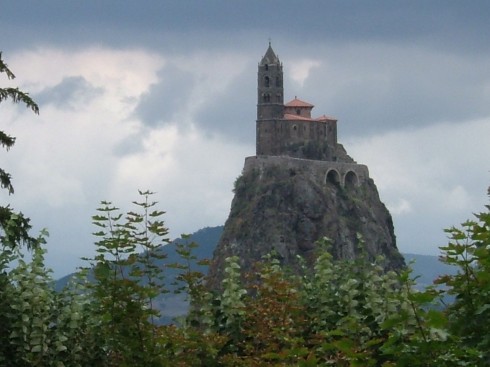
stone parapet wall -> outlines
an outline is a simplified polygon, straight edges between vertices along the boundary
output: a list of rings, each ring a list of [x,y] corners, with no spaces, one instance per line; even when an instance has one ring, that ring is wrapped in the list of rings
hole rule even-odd
[[[308,176],[320,183],[331,181],[339,183],[343,187],[349,184],[356,186],[363,185],[369,178],[369,172],[367,166],[355,163],[346,163],[331,161],[323,161],[302,159],[285,156],[252,156],[246,158],[243,170],[243,174],[251,171],[255,169],[261,171],[271,166],[278,166],[284,169],[291,169],[297,174],[303,174]]]

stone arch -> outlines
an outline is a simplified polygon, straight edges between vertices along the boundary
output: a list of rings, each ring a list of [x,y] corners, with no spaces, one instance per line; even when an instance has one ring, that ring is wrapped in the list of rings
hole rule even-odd
[[[350,170],[346,172],[344,176],[344,186],[347,187],[357,187],[359,184],[359,179],[357,175],[354,171]]]
[[[340,184],[340,176],[339,172],[335,169],[334,170],[333,168],[328,170],[326,176],[326,180],[325,178],[326,183]]]
[[[265,87],[270,87],[270,79],[267,75],[265,78]]]

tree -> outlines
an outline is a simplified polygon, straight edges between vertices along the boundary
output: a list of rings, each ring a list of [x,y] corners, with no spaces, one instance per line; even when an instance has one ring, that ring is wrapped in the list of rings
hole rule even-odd
[[[447,293],[454,297],[454,302],[448,306],[448,315],[450,332],[460,338],[465,349],[473,349],[480,353],[481,365],[489,366],[490,362],[490,335],[488,331],[488,326],[490,322],[490,205],[486,205],[486,211],[474,215],[475,219],[466,221],[459,227],[452,227],[445,230],[449,237],[449,245],[442,247],[443,253],[441,261],[456,266],[459,271],[454,275],[441,276],[436,282],[447,287]],[[490,197],[490,186],[487,193]]]
[[[15,211],[8,205],[0,205],[0,242],[3,248],[15,248],[21,243],[25,244],[28,248],[34,247],[37,243],[37,239],[29,235],[29,230],[31,229],[30,220],[21,213]],[[0,103],[10,99],[14,103],[20,103],[32,110],[35,114],[39,114],[39,108],[29,95],[18,88],[8,87],[4,88],[0,88]],[[11,175],[0,167],[0,187],[7,190],[9,194],[14,194],[14,189],[11,180]],[[15,143],[15,138],[0,129],[0,145],[8,151]],[[0,51],[0,73],[5,73],[8,79],[13,79],[16,77],[3,60]]]

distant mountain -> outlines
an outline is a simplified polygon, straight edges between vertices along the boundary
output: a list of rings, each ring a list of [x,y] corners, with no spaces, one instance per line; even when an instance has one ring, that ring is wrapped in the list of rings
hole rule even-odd
[[[451,266],[440,261],[437,256],[424,255],[412,254],[403,254],[404,257],[407,264],[412,268],[414,276],[418,276],[417,282],[417,286],[421,288],[432,284],[435,279],[440,276],[446,274],[455,274],[457,270],[454,266]]]
[[[218,226],[216,227],[205,227],[193,233],[188,239],[188,241],[197,243],[199,246],[193,250],[193,254],[199,259],[210,259],[213,255],[214,250],[223,230],[223,226]],[[163,250],[167,255],[166,259],[160,261],[160,265],[176,263],[180,262],[180,257],[176,252],[175,244],[183,241],[180,239],[176,239],[171,243],[163,247]],[[57,280],[55,284],[55,289],[59,291],[66,286],[73,275],[73,273],[65,276]],[[172,274],[168,274],[169,283],[173,282]],[[176,273],[175,269],[168,269],[170,273]],[[193,269],[196,269],[195,264]],[[199,269],[202,271],[206,269]]]
[[[414,254],[403,254],[405,261],[413,268],[413,275],[418,277],[417,282],[417,287],[422,288],[432,283],[439,275],[455,273],[455,268],[440,262],[437,256],[422,255]],[[199,230],[192,234],[188,240],[195,242],[200,245],[193,252],[200,259],[211,259],[217,244],[223,231],[223,226],[207,227]],[[159,306],[165,316],[161,321],[164,322],[169,322],[175,317],[184,314],[187,310],[187,303],[185,299],[185,295],[168,293],[158,300]],[[179,262],[180,258],[176,252],[175,242],[182,241],[179,239],[164,247],[167,254],[167,259],[163,260],[161,265]],[[55,281],[55,289],[60,290],[66,286],[73,274],[70,274]],[[170,289],[177,272],[175,269],[168,269],[167,276],[167,280]],[[199,268],[195,264],[194,269],[205,272],[205,268]]]

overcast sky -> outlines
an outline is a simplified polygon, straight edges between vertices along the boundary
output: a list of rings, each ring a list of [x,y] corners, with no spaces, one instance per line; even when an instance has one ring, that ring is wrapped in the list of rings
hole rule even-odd
[[[73,271],[83,257],[94,253],[91,218],[101,200],[108,200],[125,209],[138,197],[137,189],[154,190],[173,238],[206,226],[223,225],[230,210],[233,183],[243,167],[244,157],[255,154],[256,79],[257,65],[267,48],[269,38],[285,69],[285,100],[297,97],[315,105],[314,114],[335,116],[338,120],[339,140],[356,161],[367,165],[385,204],[393,215],[399,249],[406,253],[436,254],[446,240],[443,228],[460,223],[489,203],[485,193],[490,183],[490,7],[489,1],[257,1],[202,0],[190,1],[131,1],[1,0],[0,21],[2,56],[17,77],[13,82],[1,77],[0,86],[19,86],[30,93],[40,105],[40,116],[7,102],[0,105],[0,128],[17,137],[16,145],[8,152],[0,151],[0,165],[12,174],[16,191],[12,197],[0,192],[0,199],[31,217],[36,230],[46,227],[50,233],[47,261],[57,277]]]

